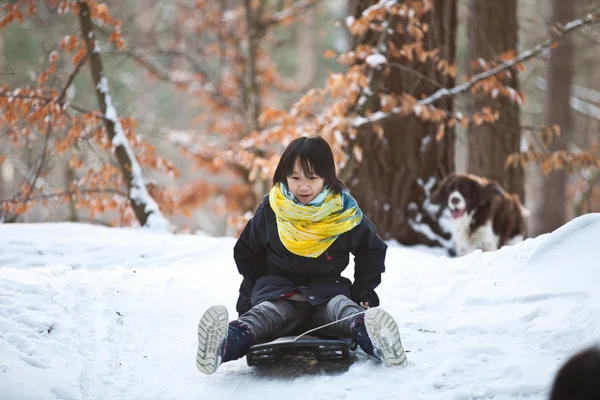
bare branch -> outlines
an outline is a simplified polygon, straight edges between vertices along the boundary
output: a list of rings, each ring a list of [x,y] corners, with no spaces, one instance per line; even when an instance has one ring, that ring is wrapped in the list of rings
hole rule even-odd
[[[162,69],[151,61],[147,59],[134,50],[127,50],[127,51],[121,53],[131,58],[149,71],[156,77],[161,80],[173,84],[189,87],[191,93],[197,92],[201,91],[211,97],[212,100],[220,106],[230,108],[234,108],[231,101],[224,98],[218,93],[216,89],[211,89],[206,85],[200,85],[199,81],[194,79],[180,78],[175,77]],[[191,61],[188,53],[181,52],[177,53],[185,56],[188,61]]]
[[[49,184],[44,178],[39,176],[35,180],[36,173],[30,170],[28,166],[19,158],[12,153],[9,152],[7,155],[9,160],[15,168],[30,184],[38,189],[44,193],[48,193],[51,188]]]
[[[597,38],[583,31],[578,31],[578,34],[590,41],[598,45],[600,45],[600,39]]]
[[[399,63],[391,62],[387,63],[392,67],[400,69],[407,72],[411,73],[432,84],[439,88],[440,88],[444,87],[440,83],[435,80],[430,78],[418,71],[412,68],[406,66]]]
[[[35,173],[31,182],[31,185],[22,203],[26,203],[32,194],[37,185],[38,178],[41,176],[42,171],[45,164],[48,152],[48,145],[52,131],[52,124],[49,120],[47,127],[45,137],[44,144],[39,165]],[[27,178],[30,179],[30,177]]]
[[[590,14],[588,14],[585,18],[572,21],[556,29],[554,37],[548,39],[528,50],[523,52],[516,57],[512,59],[500,64],[489,70],[476,75],[464,83],[451,89],[440,89],[428,97],[418,101],[418,104],[425,105],[431,105],[435,102],[441,99],[459,94],[467,91],[479,82],[494,76],[513,67],[518,64],[533,58],[549,50],[558,41],[568,34],[585,26],[595,24],[600,21],[600,10]],[[357,128],[367,124],[384,121],[399,115],[404,111],[400,105],[389,112],[379,112],[369,118],[361,117],[354,118],[353,126]]]
[[[302,0],[298,1],[295,1],[292,6],[282,10],[275,13],[268,19],[263,22],[263,27],[268,27],[280,23],[287,18],[295,16],[300,15],[300,13],[312,7],[316,6],[320,2],[317,0]]]
[[[88,55],[86,54],[79,62],[68,78],[59,95],[57,99],[58,103],[62,103],[64,98],[66,95],[68,88],[69,88],[80,71],[82,67],[88,59]]]

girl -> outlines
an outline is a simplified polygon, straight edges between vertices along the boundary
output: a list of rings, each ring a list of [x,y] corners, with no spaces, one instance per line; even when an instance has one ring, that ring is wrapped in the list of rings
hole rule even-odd
[[[236,307],[239,314],[238,319],[228,323],[228,312],[224,306],[213,306],[206,311],[200,320],[198,334],[197,369],[206,374],[213,374],[222,363],[243,357],[253,344],[271,341],[301,328],[308,329],[335,322],[319,331],[322,335],[338,337],[349,336],[368,354],[383,362],[387,366],[397,365],[406,366],[407,360],[396,323],[388,313],[380,309],[370,308],[379,306],[379,299],[374,290],[381,282],[387,246],[377,234],[374,226],[363,213],[336,174],[334,158],[328,143],[320,136],[296,138],[285,150],[274,173],[272,188],[242,232],[234,248],[234,259],[243,278]],[[348,265],[350,252],[354,255],[355,271],[353,283],[340,275]]]

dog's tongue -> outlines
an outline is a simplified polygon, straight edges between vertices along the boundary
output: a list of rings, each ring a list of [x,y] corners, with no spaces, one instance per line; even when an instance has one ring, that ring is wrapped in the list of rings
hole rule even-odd
[[[462,210],[451,210],[451,214],[452,218],[456,219],[461,217],[464,213],[465,209],[460,209]]]

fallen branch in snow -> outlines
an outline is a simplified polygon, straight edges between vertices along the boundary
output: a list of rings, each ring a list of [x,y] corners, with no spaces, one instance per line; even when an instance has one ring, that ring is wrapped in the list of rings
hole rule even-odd
[[[115,154],[128,189],[128,197],[131,202],[131,206],[137,218],[141,225],[164,230],[168,229],[168,222],[162,214],[157,204],[148,192],[143,178],[141,168],[126,138],[120,121],[109,92],[108,83],[103,68],[102,61],[96,47],[94,29],[89,6],[86,1],[77,0],[80,7],[79,20],[82,32],[82,38],[86,45],[92,76],[95,86],[95,91],[102,113],[105,117],[104,121],[108,135],[112,143]]]
[[[447,97],[454,96],[467,91],[479,82],[499,74],[513,67],[518,64],[533,58],[545,52],[553,47],[555,43],[568,34],[581,28],[587,25],[591,25],[600,22],[600,10],[589,14],[584,18],[572,21],[561,26],[555,27],[555,35],[532,48],[523,52],[516,57],[498,65],[490,70],[481,73],[474,76],[466,82],[451,89],[441,89],[426,98],[417,101],[417,103],[424,106],[430,105],[439,100]],[[406,112],[401,105],[393,109],[389,112],[379,112],[370,117],[357,117],[352,125],[357,128],[365,125],[384,121]]]

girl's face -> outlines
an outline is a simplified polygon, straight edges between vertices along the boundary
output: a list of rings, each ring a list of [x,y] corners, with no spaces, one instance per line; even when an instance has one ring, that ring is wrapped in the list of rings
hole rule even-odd
[[[300,203],[306,205],[316,198],[319,193],[323,190],[325,182],[323,178],[316,176],[305,176],[300,165],[299,160],[296,160],[293,173],[287,177],[287,186],[290,191]]]

